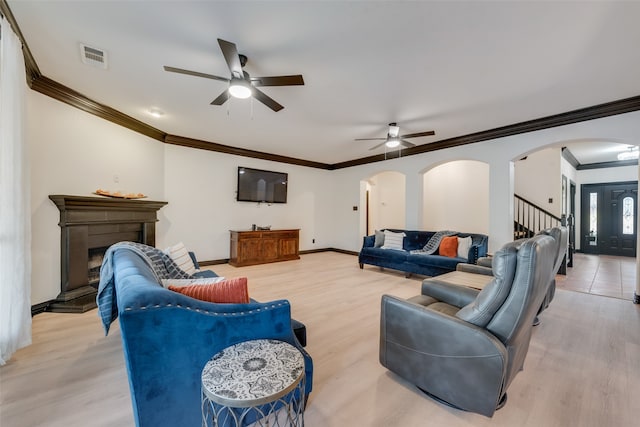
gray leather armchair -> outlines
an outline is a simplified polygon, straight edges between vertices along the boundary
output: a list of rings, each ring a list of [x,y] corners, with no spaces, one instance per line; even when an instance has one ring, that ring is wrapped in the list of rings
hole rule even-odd
[[[538,315],[547,308],[555,295],[556,284],[555,277],[564,259],[568,249],[568,229],[565,225],[541,230],[535,235],[548,235],[552,237],[556,240],[557,246],[552,277],[548,286],[547,293],[538,312]],[[493,274],[491,258],[485,257],[478,259],[478,265],[464,264],[459,264],[457,270],[463,272],[468,273],[489,275]],[[540,323],[537,316],[534,320],[534,327]]]
[[[522,369],[530,341],[533,320],[544,299],[552,274],[557,248],[555,240],[551,236],[541,235],[532,238],[509,243],[495,253],[493,263],[493,278],[481,291],[466,287],[443,283],[424,281],[421,295],[405,300],[387,295],[383,295],[381,304],[380,359],[381,364],[438,400],[460,409],[474,412],[490,417],[506,400],[507,389],[517,373]]]

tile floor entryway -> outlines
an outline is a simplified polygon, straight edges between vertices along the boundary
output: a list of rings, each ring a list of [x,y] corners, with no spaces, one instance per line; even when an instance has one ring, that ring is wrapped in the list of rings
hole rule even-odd
[[[560,275],[556,276],[556,288],[630,300],[633,300],[636,283],[636,258],[628,257],[600,255],[591,255],[579,253],[574,253],[573,268],[567,268],[567,276]]]

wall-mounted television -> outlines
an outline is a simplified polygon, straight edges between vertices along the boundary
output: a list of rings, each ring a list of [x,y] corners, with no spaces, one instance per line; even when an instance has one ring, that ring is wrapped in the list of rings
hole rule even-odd
[[[255,169],[244,167],[238,167],[237,180],[237,201],[259,202],[270,203],[287,203],[287,194],[288,174],[286,173]]]

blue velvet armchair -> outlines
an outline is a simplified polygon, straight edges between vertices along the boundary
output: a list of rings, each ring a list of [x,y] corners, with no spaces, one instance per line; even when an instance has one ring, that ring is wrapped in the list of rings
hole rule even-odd
[[[130,250],[114,250],[112,263],[119,321],[136,425],[140,427],[155,426],[196,426],[201,424],[201,371],[205,364],[214,354],[231,345],[251,339],[277,339],[290,343],[299,349],[305,358],[306,394],[311,392],[313,370],[311,358],[302,347],[294,335],[291,324],[290,306],[288,301],[280,300],[264,303],[252,302],[248,304],[216,304],[199,301],[163,288],[155,279],[153,271],[139,255]]]

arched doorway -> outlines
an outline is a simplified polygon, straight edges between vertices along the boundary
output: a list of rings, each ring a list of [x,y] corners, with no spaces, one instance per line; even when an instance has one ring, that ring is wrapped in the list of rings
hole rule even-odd
[[[362,186],[365,199],[363,217],[365,224],[363,228],[366,235],[373,234],[375,229],[392,228],[402,229],[405,227],[406,215],[406,176],[400,172],[386,171],[373,175],[364,181]]]

